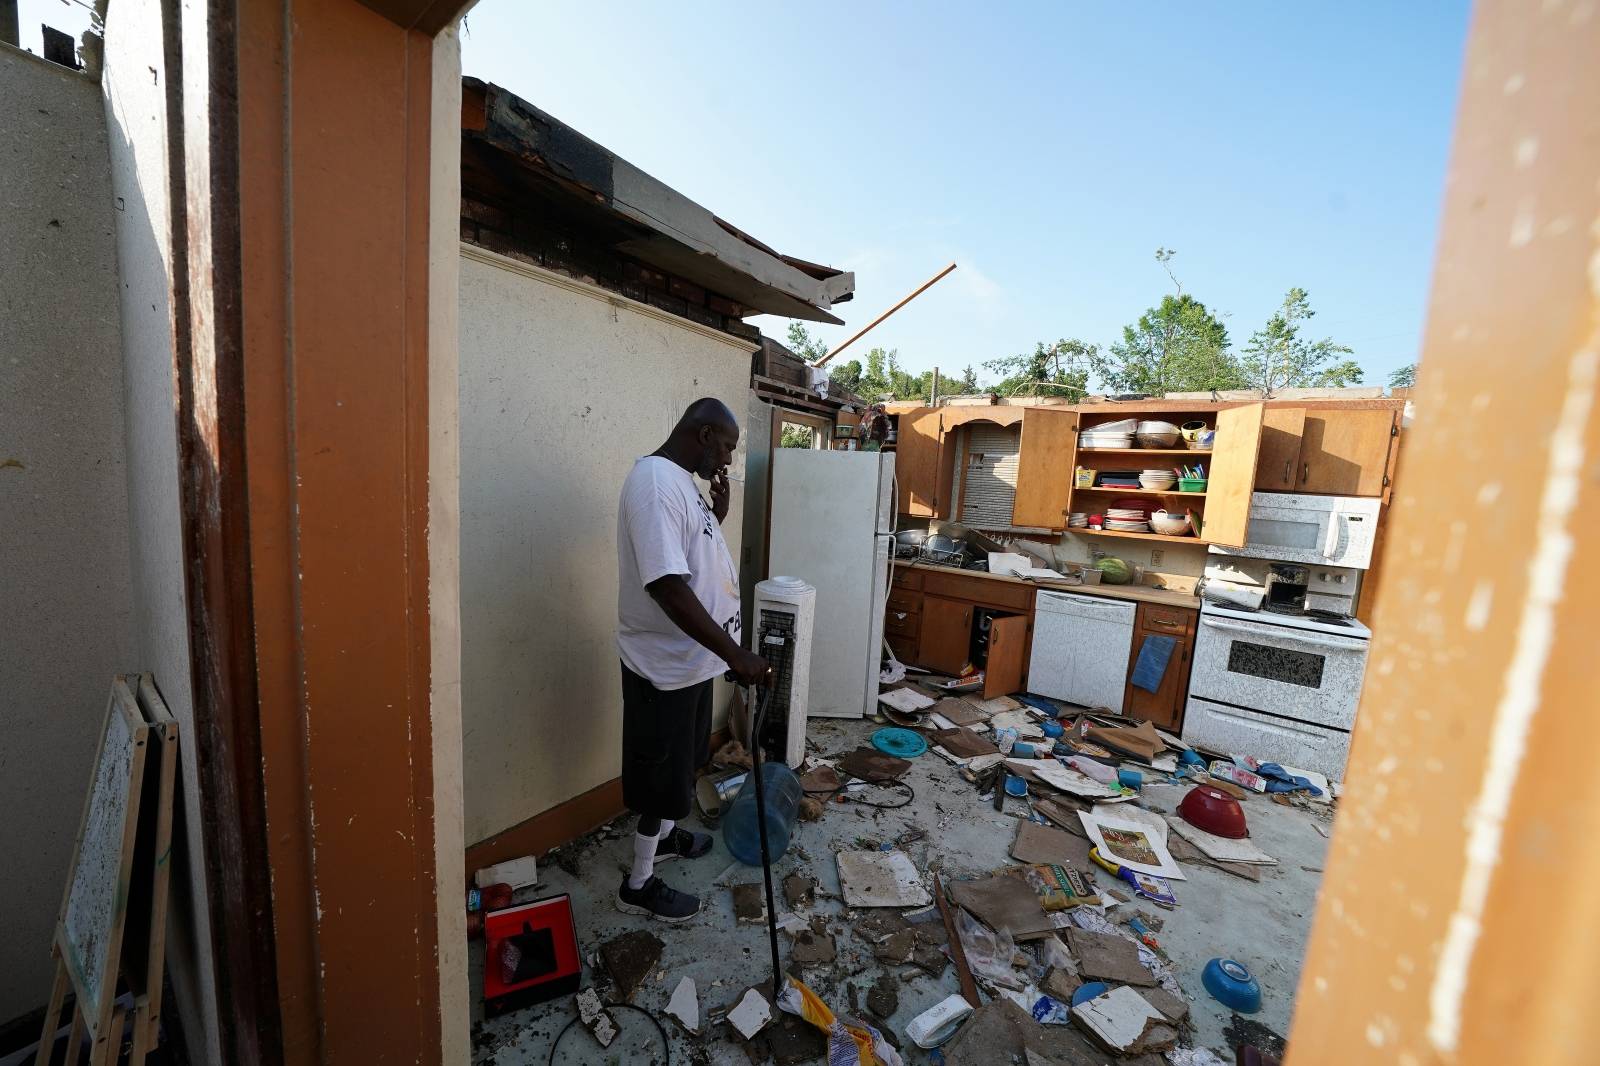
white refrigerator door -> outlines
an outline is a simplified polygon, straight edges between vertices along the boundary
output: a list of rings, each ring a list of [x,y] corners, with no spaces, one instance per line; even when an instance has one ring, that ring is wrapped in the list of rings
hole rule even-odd
[[[878,532],[887,465],[880,453],[778,449],[773,458],[768,576],[795,576],[817,588],[808,714],[823,717],[862,718],[876,698],[876,680],[881,644],[887,563],[886,545]]]

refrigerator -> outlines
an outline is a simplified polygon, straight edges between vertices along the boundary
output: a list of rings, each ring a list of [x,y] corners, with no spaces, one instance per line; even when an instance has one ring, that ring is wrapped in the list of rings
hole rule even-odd
[[[772,458],[767,578],[796,576],[816,588],[808,716],[858,719],[875,712],[897,506],[893,453],[798,449],[775,449]]]

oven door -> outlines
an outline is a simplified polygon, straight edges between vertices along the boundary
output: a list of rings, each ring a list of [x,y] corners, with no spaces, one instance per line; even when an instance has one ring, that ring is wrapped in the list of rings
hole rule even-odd
[[[1190,685],[1190,694],[1204,699],[1336,729],[1347,730],[1353,727],[1363,679],[1368,641],[1267,623],[1202,614],[1196,639]]]
[[[1328,565],[1364,569],[1370,566],[1373,543],[1381,504],[1378,499],[1271,493],[1253,493],[1245,546],[1236,548],[1213,545],[1211,551],[1223,554],[1310,565]]]

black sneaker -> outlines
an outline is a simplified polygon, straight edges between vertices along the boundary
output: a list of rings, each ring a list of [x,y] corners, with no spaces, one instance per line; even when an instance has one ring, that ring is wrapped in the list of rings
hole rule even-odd
[[[654,861],[658,863],[678,858],[694,859],[705,855],[712,849],[713,841],[709,834],[692,832],[681,827],[675,827],[667,836],[658,841]]]
[[[653,876],[638,890],[630,888],[625,874],[616,897],[617,908],[623,913],[650,916],[669,923],[679,923],[687,921],[699,912],[700,902],[698,897],[673,889],[658,877]]]

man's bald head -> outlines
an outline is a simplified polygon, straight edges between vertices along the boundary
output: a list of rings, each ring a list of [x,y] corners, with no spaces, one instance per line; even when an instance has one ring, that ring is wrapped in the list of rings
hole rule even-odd
[[[691,403],[680,418],[667,442],[657,454],[664,454],[695,474],[707,480],[730,464],[740,436],[739,422],[727,405],[714,397],[704,397]]]
[[[675,428],[675,433],[686,428],[691,432],[696,432],[703,426],[717,426],[730,429],[737,435],[739,428],[738,421],[729,407],[716,397],[703,397],[690,404],[684,412]]]

